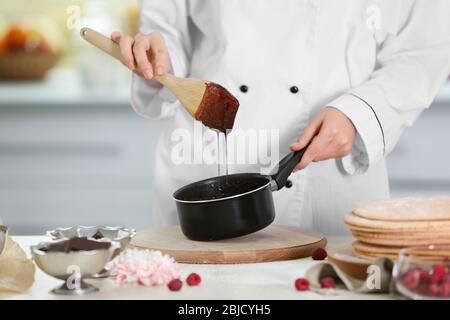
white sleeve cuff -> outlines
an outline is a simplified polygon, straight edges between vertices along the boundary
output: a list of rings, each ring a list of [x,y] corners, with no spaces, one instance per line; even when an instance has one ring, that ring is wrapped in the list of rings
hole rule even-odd
[[[344,94],[327,105],[334,107],[342,112],[351,120],[357,131],[357,135],[350,154],[340,159],[344,170],[349,174],[363,174],[374,164],[383,158],[385,151],[385,145],[383,129],[375,110],[363,99],[353,94]]]

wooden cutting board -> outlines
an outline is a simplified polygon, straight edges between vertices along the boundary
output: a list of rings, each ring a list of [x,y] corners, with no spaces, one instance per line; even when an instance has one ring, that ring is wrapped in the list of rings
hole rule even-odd
[[[137,233],[130,243],[130,247],[158,250],[170,255],[178,262],[183,263],[218,264],[251,263],[297,259],[310,256],[315,249],[326,246],[327,241],[323,235],[295,227],[273,225],[249,235],[231,239],[216,241],[193,241],[186,238],[182,233],[179,226],[168,227],[159,229],[144,230]]]

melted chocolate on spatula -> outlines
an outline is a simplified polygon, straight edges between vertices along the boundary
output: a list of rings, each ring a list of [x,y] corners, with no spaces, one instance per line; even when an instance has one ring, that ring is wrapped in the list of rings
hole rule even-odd
[[[207,83],[205,92],[201,102],[194,116],[206,126],[224,132],[228,129],[232,129],[239,106],[239,101],[227,90],[221,86],[215,83],[210,82]]]

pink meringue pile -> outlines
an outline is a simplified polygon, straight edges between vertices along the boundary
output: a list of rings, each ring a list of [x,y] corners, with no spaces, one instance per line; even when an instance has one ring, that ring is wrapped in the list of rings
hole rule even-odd
[[[163,254],[159,251],[149,250],[130,249],[123,252],[114,259],[108,267],[111,276],[117,284],[122,285],[133,283],[144,286],[151,286],[167,284],[172,280],[180,277],[180,273],[179,266],[172,257]]]

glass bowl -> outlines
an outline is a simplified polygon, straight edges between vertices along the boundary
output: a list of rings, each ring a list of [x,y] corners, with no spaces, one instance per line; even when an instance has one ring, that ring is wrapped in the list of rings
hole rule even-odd
[[[393,275],[396,287],[399,293],[411,299],[439,299],[450,300],[450,246],[444,246],[432,245],[427,246],[407,248],[400,251],[396,262],[394,266]]]

